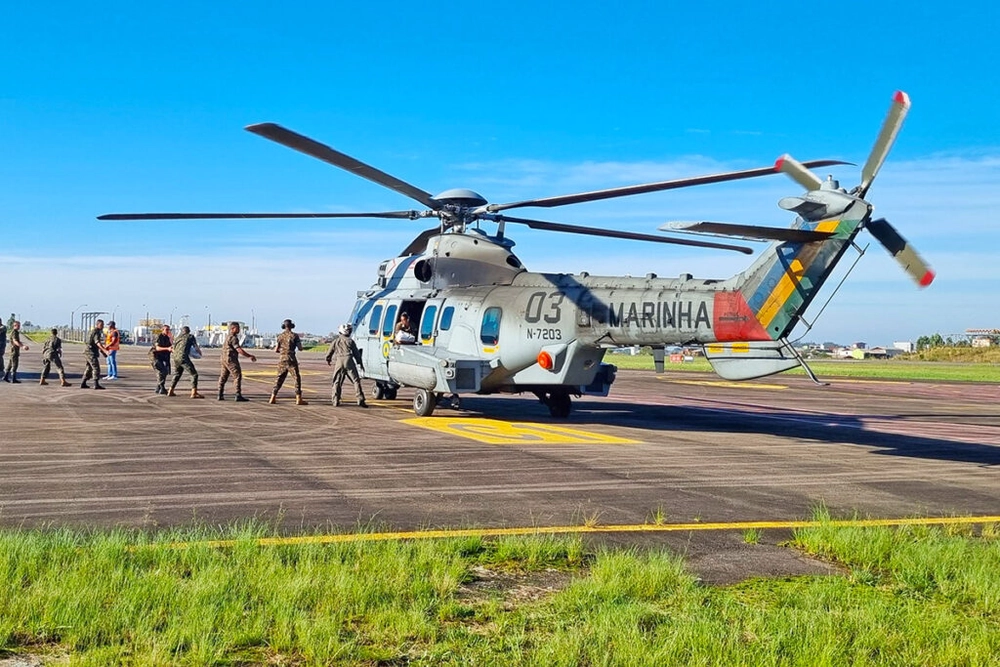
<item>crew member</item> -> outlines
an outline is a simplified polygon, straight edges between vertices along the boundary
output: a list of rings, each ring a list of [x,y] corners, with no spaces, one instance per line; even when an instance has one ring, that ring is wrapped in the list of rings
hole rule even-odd
[[[167,390],[165,385],[167,376],[170,371],[170,362],[173,343],[171,329],[169,325],[163,325],[161,331],[157,336],[155,343],[152,350],[153,360],[153,366],[157,373],[158,381],[155,394],[167,394]]]
[[[397,344],[416,344],[416,331],[410,320],[409,314],[405,311],[400,314],[399,319],[394,328],[393,339]]]
[[[349,378],[355,386],[358,407],[367,408],[360,377],[358,371],[358,366],[364,368],[360,351],[351,336],[353,326],[348,323],[340,326],[338,330],[339,334],[331,343],[326,359],[327,364],[331,365],[332,361],[337,361],[334,368],[332,397],[333,407],[341,405],[341,391],[345,377]]]

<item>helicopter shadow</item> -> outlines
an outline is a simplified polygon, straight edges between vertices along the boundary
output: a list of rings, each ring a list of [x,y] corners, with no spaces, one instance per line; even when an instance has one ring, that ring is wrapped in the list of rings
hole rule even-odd
[[[531,408],[518,401],[482,397],[468,401],[464,406],[478,412],[481,407],[484,416],[531,423],[564,425],[570,427],[592,425],[625,427],[662,432],[709,432],[742,435],[750,434],[807,440],[832,445],[851,445],[871,448],[876,454],[883,455],[974,464],[978,466],[1000,466],[1000,445],[978,444],[916,434],[921,422],[913,422],[910,416],[880,414],[860,415],[802,413],[794,411],[685,406],[646,405],[582,400],[574,402],[574,410],[568,420],[559,420],[548,416],[547,409],[539,402],[533,402]],[[876,419],[913,430],[913,434],[879,431],[866,424],[866,419]],[[948,421],[948,414],[926,415]],[[996,427],[996,436],[1000,439],[1000,427]],[[955,424],[956,432],[962,426]]]

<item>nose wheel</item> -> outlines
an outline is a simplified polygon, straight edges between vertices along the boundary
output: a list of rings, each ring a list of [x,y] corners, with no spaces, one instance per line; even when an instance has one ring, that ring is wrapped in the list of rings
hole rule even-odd
[[[437,395],[429,390],[423,389],[417,389],[414,395],[413,402],[413,408],[416,415],[422,417],[431,416],[437,403]]]

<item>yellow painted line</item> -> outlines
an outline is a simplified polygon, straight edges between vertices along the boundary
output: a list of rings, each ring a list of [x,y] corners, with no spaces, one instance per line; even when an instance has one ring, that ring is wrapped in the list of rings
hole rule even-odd
[[[252,541],[259,546],[287,546],[319,544],[357,543],[404,540],[537,535],[621,533],[650,533],[722,531],[842,527],[938,526],[1000,523],[1000,516],[970,516],[966,517],[926,517],[875,519],[760,521],[728,522],[700,522],[665,524],[649,524],[597,525],[463,529],[360,533],[262,538]],[[208,540],[204,541],[173,543],[165,546],[179,549],[199,546],[208,547],[231,547],[238,544],[238,540]]]
[[[658,377],[662,381],[675,384],[711,386],[715,386],[731,388],[743,388],[773,390],[786,390],[788,387],[784,385],[777,385],[756,383],[718,380],[681,380]]]
[[[447,417],[419,417],[403,420],[404,423],[436,431],[468,438],[489,444],[636,444],[640,441],[552,425],[531,423],[512,422],[472,417],[451,418]]]

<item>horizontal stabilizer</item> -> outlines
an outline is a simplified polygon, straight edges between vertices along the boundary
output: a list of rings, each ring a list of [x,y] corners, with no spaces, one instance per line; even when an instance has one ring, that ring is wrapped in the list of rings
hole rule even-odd
[[[671,222],[659,227],[660,231],[669,231],[739,238],[754,241],[786,241],[803,243],[817,241],[822,241],[830,237],[832,233],[797,229],[767,227],[763,226],[703,221],[701,222]]]

